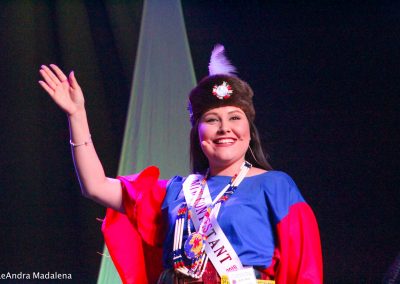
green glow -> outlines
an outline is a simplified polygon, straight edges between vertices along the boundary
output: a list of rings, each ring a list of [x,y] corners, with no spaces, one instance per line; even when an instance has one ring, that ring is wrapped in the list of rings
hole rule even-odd
[[[194,87],[196,83],[180,0],[159,1],[155,0],[148,0],[144,2],[138,51],[136,59],[132,88],[118,173],[124,175],[139,171],[149,165],[157,165],[161,171],[162,178],[168,178],[177,174],[186,175],[189,171],[189,138],[190,125],[186,108],[188,92]],[[98,283],[121,283],[120,279],[110,257],[103,256],[98,279]],[[104,247],[104,255],[109,256],[108,250]]]

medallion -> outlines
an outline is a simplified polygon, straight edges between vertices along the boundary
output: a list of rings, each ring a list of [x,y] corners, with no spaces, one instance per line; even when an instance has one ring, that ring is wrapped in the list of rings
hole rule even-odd
[[[223,83],[219,85],[215,85],[213,88],[212,94],[218,98],[219,99],[227,99],[231,96],[233,92],[232,88],[227,82],[223,81]]]
[[[188,259],[192,259],[197,257],[201,254],[204,244],[205,237],[201,234],[197,232],[195,232],[188,236],[188,237],[184,245],[184,250],[185,254]]]

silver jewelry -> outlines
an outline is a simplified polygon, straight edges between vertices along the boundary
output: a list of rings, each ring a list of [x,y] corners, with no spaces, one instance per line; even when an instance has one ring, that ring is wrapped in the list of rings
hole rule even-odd
[[[248,147],[252,156],[257,163],[260,164],[256,158],[249,144],[249,147]]]
[[[83,143],[73,143],[72,140],[69,141],[71,146],[74,148],[85,145],[86,147],[89,144],[93,143],[91,137],[91,135],[89,135],[89,137],[88,141],[84,141]]]

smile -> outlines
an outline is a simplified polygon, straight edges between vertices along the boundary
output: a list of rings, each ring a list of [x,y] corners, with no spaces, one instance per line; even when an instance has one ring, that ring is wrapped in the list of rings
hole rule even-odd
[[[229,138],[222,138],[218,139],[212,141],[216,144],[233,144],[236,140],[237,139]]]

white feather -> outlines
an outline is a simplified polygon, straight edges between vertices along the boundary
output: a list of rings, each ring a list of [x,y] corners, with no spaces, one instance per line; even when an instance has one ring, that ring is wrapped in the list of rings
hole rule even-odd
[[[223,45],[219,44],[217,44],[214,48],[211,54],[209,65],[209,75],[224,74],[232,76],[236,76],[237,70],[236,72],[236,67],[232,65],[225,55],[224,50],[225,50]]]

